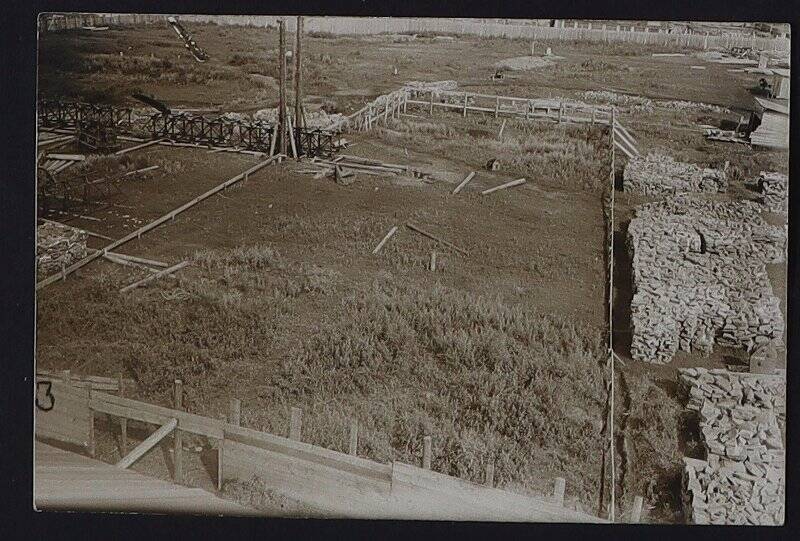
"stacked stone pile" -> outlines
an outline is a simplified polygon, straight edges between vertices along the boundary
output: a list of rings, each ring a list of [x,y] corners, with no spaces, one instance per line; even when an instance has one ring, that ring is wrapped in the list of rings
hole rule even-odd
[[[639,206],[629,226],[627,242],[632,257],[634,294],[631,304],[632,341],[631,354],[634,359],[662,364],[669,362],[678,350],[708,355],[713,351],[714,344],[742,348],[750,353],[782,341],[785,327],[779,305],[766,272],[765,264],[783,261],[787,229],[768,225],[760,215],[758,205],[751,202],[718,202],[676,197],[663,201]]]
[[[785,425],[785,377],[773,375],[761,375],[697,368],[680,370],[680,382],[688,390],[689,400],[687,408],[698,412],[700,429],[706,452],[705,460],[684,458],[683,493],[685,515],[690,522],[700,524],[741,524],[774,525],[783,523],[785,492],[785,451],[782,436]]]
[[[37,273],[44,276],[53,273],[82,259],[88,254],[86,244],[88,235],[85,231],[53,222],[46,222],[37,227],[37,244],[36,259]]]
[[[772,212],[784,214],[788,212],[788,176],[777,172],[761,172],[757,182],[758,187],[762,195],[763,204]]]
[[[458,87],[457,81],[452,80],[446,80],[442,81],[436,81],[432,82],[420,81],[409,81],[404,84],[404,88],[414,91],[428,92],[429,91],[439,92],[444,91],[455,91]]]
[[[623,172],[623,187],[626,192],[638,193],[650,196],[657,196],[687,192],[715,193],[727,191],[727,176],[724,170],[709,168],[702,168],[694,164],[676,161],[672,157],[657,153],[651,153],[646,156],[633,158],[629,160]]]

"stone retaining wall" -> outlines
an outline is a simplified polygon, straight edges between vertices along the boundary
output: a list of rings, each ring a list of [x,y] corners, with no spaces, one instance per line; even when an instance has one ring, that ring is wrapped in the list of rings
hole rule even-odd
[[[623,188],[625,192],[637,193],[650,196],[657,196],[688,192],[703,192],[708,193],[725,192],[727,188],[727,177],[725,171],[711,168],[702,168],[694,164],[676,161],[670,156],[655,153],[651,153],[646,156],[633,158],[629,160],[623,172]]]
[[[698,412],[700,429],[706,453],[705,460],[684,458],[683,493],[684,511],[689,522],[697,524],[737,524],[778,525],[783,523],[785,508],[785,454],[782,433],[785,429],[785,378],[780,376],[729,372],[725,370],[706,370],[699,367],[680,370],[680,381],[689,394],[688,409]]]
[[[764,264],[784,261],[787,229],[768,225],[760,215],[760,206],[752,202],[716,202],[678,195],[665,201],[638,206],[628,229],[627,245],[632,257],[634,294],[631,302],[632,358],[647,362],[668,363],[678,350],[706,355],[712,352],[714,344],[743,348],[750,354],[783,339],[784,324],[778,300],[775,296]]]

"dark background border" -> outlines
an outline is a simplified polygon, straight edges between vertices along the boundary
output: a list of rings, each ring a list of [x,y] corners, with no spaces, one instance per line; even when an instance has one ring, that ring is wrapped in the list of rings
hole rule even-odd
[[[42,1],[6,0],[3,11],[0,93],[3,103],[3,151],[6,157],[0,172],[0,292],[0,357],[3,379],[0,388],[0,495],[0,539],[11,539],[14,532],[31,539],[101,539],[166,537],[305,538],[311,535],[377,539],[402,537],[457,538],[487,537],[600,538],[623,535],[661,539],[689,538],[764,539],[798,537],[798,440],[800,432],[795,413],[799,368],[791,366],[800,359],[794,348],[799,326],[794,308],[800,301],[800,287],[797,282],[799,236],[796,219],[800,210],[800,179],[790,189],[787,336],[787,483],[785,527],[776,527],[600,526],[541,524],[509,524],[235,518],[189,517],[121,514],[39,513],[32,510],[33,370],[34,334],[35,182],[32,164],[35,155],[36,17],[40,11],[82,11],[89,12],[405,16],[730,21],[791,22],[794,28],[800,14],[800,5],[792,0],[705,1],[565,0],[550,3],[529,1],[506,2],[365,0],[328,2],[279,0],[266,2],[220,1]],[[791,129],[791,148],[800,149],[798,129]],[[792,103],[798,91],[797,72],[792,72]],[[799,177],[793,151],[790,155],[791,177]],[[792,44],[792,64],[799,67],[797,47]],[[791,114],[790,126],[799,126],[797,108]]]

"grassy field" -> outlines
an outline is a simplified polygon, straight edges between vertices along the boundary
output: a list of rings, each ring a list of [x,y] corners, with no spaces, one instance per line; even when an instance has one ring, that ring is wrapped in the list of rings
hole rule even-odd
[[[377,460],[421,461],[422,435],[433,435],[434,469],[481,482],[486,459],[495,458],[497,484],[518,491],[547,494],[556,475],[567,478],[567,500],[597,513],[606,432],[605,271],[602,196],[609,180],[607,134],[599,129],[509,120],[499,141],[500,119],[409,110],[409,114],[367,134],[348,134],[355,155],[421,167],[432,173],[432,184],[404,177],[359,176],[347,187],[296,172],[304,166],[290,162],[262,170],[246,183],[198,205],[172,222],[128,244],[120,251],[173,263],[189,258],[192,264],[176,278],[121,296],[117,290],[146,274],[100,260],[38,295],[37,362],[41,367],[112,376],[122,372],[136,380],[138,397],[168,405],[172,380],[182,378],[187,409],[215,417],[226,413],[230,397],[243,400],[243,425],[285,434],[292,405],[304,408],[304,440],[344,451],[350,418],[360,422],[361,454]],[[710,113],[702,108],[620,111],[620,119],[636,135],[641,152],[660,149],[691,162],[731,165],[734,194],[746,194],[743,181],[764,168],[788,170],[787,152],[755,152],[737,146],[706,142],[696,124],[729,121],[752,106],[751,79],[711,63],[704,71],[688,69],[698,58],[651,58],[664,48],[577,43],[553,44],[554,66],[528,71],[508,71],[501,82],[489,81],[499,62],[530,53],[530,42],[466,37],[442,43],[425,38],[400,43],[385,35],[361,39],[318,36],[306,40],[305,82],[308,107],[348,113],[406,81],[455,79],[464,90],[530,97],[582,97],[586,90],[602,90],[664,100],[690,100],[730,108],[731,113]],[[191,25],[197,41],[212,57],[205,65],[194,62],[167,26],[45,34],[41,40],[39,94],[136,105],[127,95],[140,90],[174,105],[248,113],[277,104],[277,33],[263,29]],[[652,520],[679,521],[677,483],[681,455],[692,451],[671,369],[656,370],[627,363],[614,419],[621,419],[618,502],[626,510],[637,493],[646,496]],[[151,146],[122,161],[94,160],[89,168],[132,168],[158,164],[161,169],[122,184],[107,208],[90,212],[96,220],[73,219],[70,223],[117,239],[254,164],[250,157]],[[465,257],[401,226],[409,220],[467,250]],[[478,191],[524,175],[527,185],[483,197]],[[402,228],[376,257],[369,252],[394,224]],[[458,197],[449,192],[472,170],[479,174]],[[637,201],[618,193],[620,223]],[[482,170],[491,157],[502,161],[500,172]],[[437,252],[437,272],[426,270],[432,250]],[[549,44],[536,43],[537,55]]]

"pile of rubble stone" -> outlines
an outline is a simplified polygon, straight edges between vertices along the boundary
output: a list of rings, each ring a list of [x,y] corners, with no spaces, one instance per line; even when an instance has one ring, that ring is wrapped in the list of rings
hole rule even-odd
[[[651,153],[646,156],[636,157],[629,160],[623,172],[623,187],[626,192],[637,193],[650,196],[657,196],[687,192],[715,193],[727,191],[727,176],[724,170],[709,168],[702,168],[694,164],[680,162],[669,156],[656,153]]]
[[[688,390],[689,400],[687,408],[697,412],[706,455],[705,460],[684,458],[683,491],[684,512],[690,522],[698,524],[738,524],[777,525],[783,523],[785,504],[785,452],[782,435],[785,428],[785,377],[774,375],[762,375],[696,368],[680,370],[680,382]]]
[[[777,172],[761,172],[757,182],[758,188],[762,195],[762,203],[772,212],[784,214],[788,212],[788,176]]]
[[[304,119],[306,123],[305,127],[312,129],[323,129],[340,121],[346,117],[339,113],[327,113],[323,108],[316,111],[306,111]],[[276,125],[278,121],[278,107],[259,110],[252,115],[254,120],[267,122],[271,124]]]
[[[455,91],[458,87],[457,81],[451,80],[445,80],[443,81],[426,82],[424,81],[411,81],[407,82],[403,85],[407,90],[426,92],[432,91],[436,92],[447,91]]]
[[[54,222],[45,222],[37,227],[37,236],[36,265],[38,274],[44,276],[51,274],[84,258],[87,254],[87,241],[88,235],[85,231]]]
[[[760,216],[760,206],[750,201],[718,202],[680,196],[637,207],[628,229],[627,245],[632,257],[634,294],[631,302],[632,354],[633,359],[661,364],[670,362],[677,350],[709,355],[715,344],[743,349],[752,354],[782,341],[785,327],[778,300],[772,289],[764,264],[784,261],[787,228],[771,226]]]

